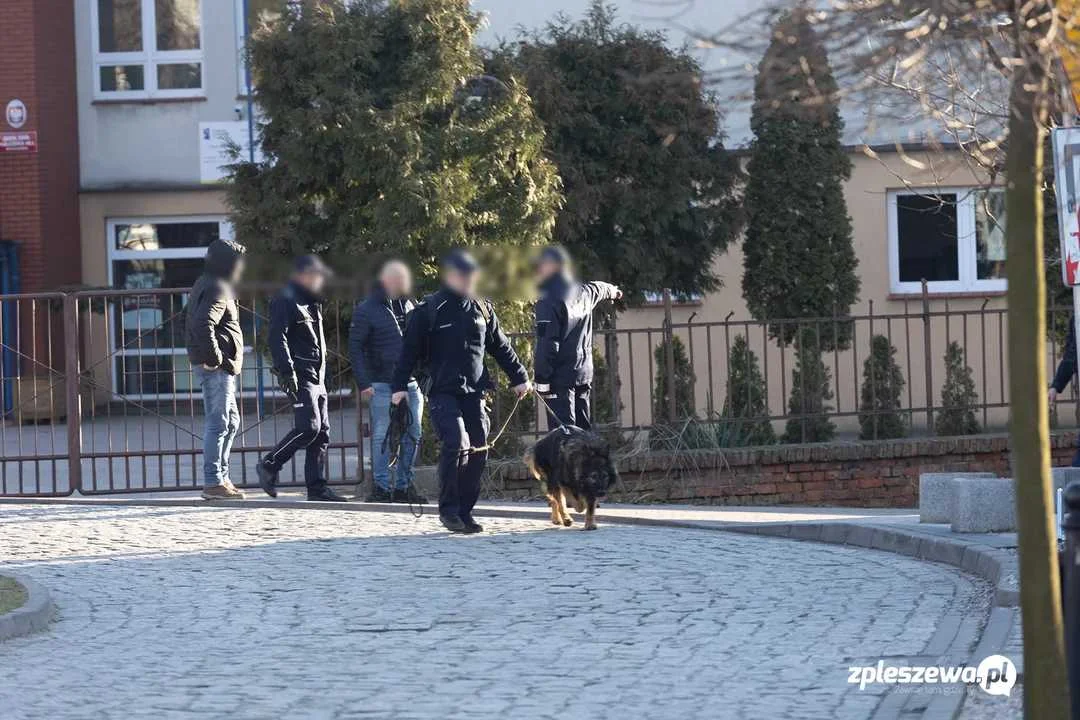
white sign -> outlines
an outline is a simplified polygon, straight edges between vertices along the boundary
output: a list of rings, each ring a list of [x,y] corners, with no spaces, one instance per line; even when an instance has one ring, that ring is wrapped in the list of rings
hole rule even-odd
[[[1080,193],[1080,132],[1080,128],[1056,128],[1053,132],[1053,143],[1055,178],[1055,183],[1062,264],[1062,274],[1065,285],[1070,287],[1080,285]]]
[[[239,148],[239,161],[246,161],[250,159],[251,146],[249,142],[249,126],[247,121],[233,121],[229,122],[219,122],[199,123],[200,175],[201,183],[212,184],[224,182],[228,175],[228,166],[237,161],[230,152],[230,148]],[[255,162],[262,162],[262,153],[256,141],[255,154]]]
[[[11,128],[17,130],[23,127],[27,121],[28,115],[27,107],[20,99],[16,98],[9,101],[6,106],[5,116],[8,124]]]

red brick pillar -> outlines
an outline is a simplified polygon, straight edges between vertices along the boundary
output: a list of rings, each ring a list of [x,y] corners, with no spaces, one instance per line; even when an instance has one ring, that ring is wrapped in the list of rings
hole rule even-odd
[[[0,12],[0,241],[13,243],[17,246],[20,288],[23,293],[39,292],[79,283],[81,275],[79,212],[79,171],[74,4],[67,0],[4,0]],[[64,369],[62,313],[59,304],[18,302],[18,375],[55,376]],[[16,344],[9,327],[9,340]],[[18,111],[8,112],[9,105]]]
[[[58,0],[5,0],[0,21],[0,133],[36,133],[36,151],[3,151],[4,138],[0,136],[0,241],[12,241],[18,246],[22,291],[33,292],[78,283],[81,275],[78,205],[79,169],[75,50],[74,3]],[[5,115],[8,104],[17,98],[27,109],[25,123],[16,129]]]

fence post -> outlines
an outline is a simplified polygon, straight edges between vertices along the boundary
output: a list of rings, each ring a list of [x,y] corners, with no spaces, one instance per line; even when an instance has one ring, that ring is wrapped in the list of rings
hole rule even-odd
[[[63,299],[64,344],[65,360],[65,381],[67,433],[69,464],[68,469],[70,492],[82,491],[81,462],[81,402],[79,361],[80,349],[78,325],[78,309],[77,296],[68,293]]]
[[[670,289],[663,289],[664,319],[665,363],[666,384],[668,395],[668,418],[671,423],[676,422],[677,411],[675,381],[675,358],[673,340],[672,298]]]
[[[931,335],[931,321],[927,280],[923,278],[921,282],[922,294],[922,309],[924,337],[925,388],[926,398],[927,428],[928,434],[932,435],[934,426],[933,409],[933,387]]]

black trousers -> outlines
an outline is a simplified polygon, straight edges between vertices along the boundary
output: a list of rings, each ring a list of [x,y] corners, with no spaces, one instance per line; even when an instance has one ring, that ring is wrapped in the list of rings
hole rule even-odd
[[[549,407],[546,414],[549,431],[562,425],[574,425],[587,430],[591,428],[590,385],[581,385],[569,388],[552,388],[551,392],[543,396]]]
[[[486,446],[489,429],[489,419],[483,405],[483,393],[470,393],[461,395],[435,394],[429,397],[429,410],[432,423],[441,443],[439,463],[439,515],[464,517],[469,516],[479,497],[481,477],[487,460],[487,452],[466,453],[467,449]]]
[[[301,449],[305,449],[304,478],[309,494],[323,490],[327,484],[325,469],[327,450],[330,440],[329,432],[328,395],[324,385],[302,383],[299,389],[294,407],[294,426],[266,457],[263,462],[272,471],[277,472]]]

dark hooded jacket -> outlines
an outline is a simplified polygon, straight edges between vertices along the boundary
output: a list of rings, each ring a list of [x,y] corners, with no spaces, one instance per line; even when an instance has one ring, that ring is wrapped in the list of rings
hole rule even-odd
[[[593,376],[593,313],[599,302],[616,297],[617,287],[605,282],[577,283],[562,274],[551,275],[540,287],[541,295],[535,307],[536,327],[535,380],[538,385],[548,385],[553,388],[564,389],[592,384]]]
[[[186,327],[186,342],[189,360],[193,366],[207,366],[221,369],[231,375],[239,375],[241,371],[244,346],[238,302],[232,283],[237,264],[246,252],[243,246],[227,240],[219,239],[212,242],[207,251],[204,271],[192,288],[187,308]]]

